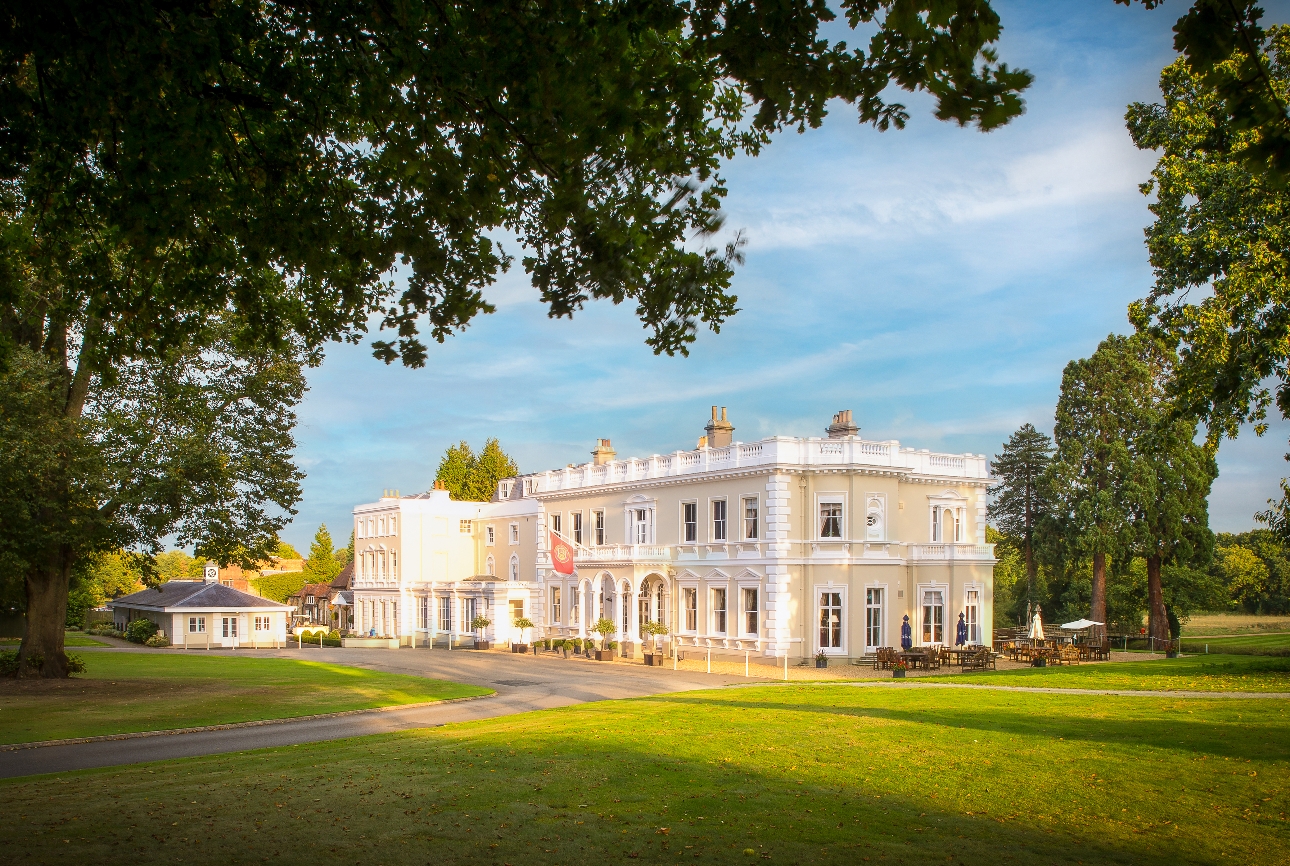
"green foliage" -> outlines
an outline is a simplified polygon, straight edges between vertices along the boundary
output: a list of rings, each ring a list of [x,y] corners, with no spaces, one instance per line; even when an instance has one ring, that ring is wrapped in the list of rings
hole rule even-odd
[[[171,641],[164,635],[157,633],[147,638],[144,642],[146,646],[154,648],[162,648],[171,646]]]
[[[485,629],[491,624],[491,620],[481,615],[476,615],[471,622],[471,629],[478,631]]]
[[[154,558],[155,581],[161,583],[173,580],[194,580],[203,578],[204,561],[192,558],[184,550],[173,550],[158,554]]]
[[[19,654],[17,650],[0,650],[0,677],[12,678],[18,675],[20,669]]]
[[[339,574],[343,567],[343,563],[337,561],[332,545],[332,539],[325,524],[321,524],[311,545],[308,558],[304,565],[304,573],[306,577],[306,582],[323,583],[329,583]]]
[[[285,573],[266,575],[249,580],[250,584],[260,596],[284,604],[290,596],[302,588],[308,580],[303,572],[287,572]]]
[[[132,642],[141,644],[146,642],[150,638],[157,633],[158,627],[156,623],[146,619],[136,619],[129,622],[125,630],[126,639]]]
[[[286,542],[279,539],[272,555],[278,559],[303,560],[304,558],[293,546]]]
[[[137,558],[123,551],[92,554],[78,561],[73,568],[67,610],[67,625],[71,627],[84,627],[86,611],[102,605],[108,601],[143,588],[142,575]]]
[[[1237,535],[1220,533],[1216,539],[1215,556],[1210,572],[1222,586],[1226,596],[1224,605],[1259,614],[1279,614],[1290,613],[1290,551],[1280,536],[1268,530],[1257,530]]]
[[[466,441],[449,447],[441,460],[435,480],[442,483],[454,499],[461,501],[490,501],[496,492],[498,484],[502,479],[520,474],[515,461],[503,451],[497,439],[489,438],[477,457]]]
[[[1231,42],[1202,68],[1182,58],[1164,69],[1159,80],[1164,104],[1131,104],[1126,117],[1129,132],[1139,148],[1160,152],[1159,161],[1142,191],[1155,199],[1149,206],[1156,218],[1145,234],[1156,281],[1148,297],[1132,306],[1129,314],[1139,330],[1156,332],[1182,347],[1174,390],[1185,409],[1205,420],[1211,441],[1237,436],[1243,422],[1252,422],[1259,436],[1266,430],[1266,414],[1274,399],[1283,416],[1290,417],[1290,345],[1285,338],[1285,323],[1290,315],[1290,243],[1290,192],[1286,185],[1285,164],[1271,171],[1264,146],[1286,147],[1284,95],[1290,84],[1290,28],[1281,26],[1250,33],[1252,41]],[[1268,85],[1277,90],[1276,131],[1237,112],[1225,87],[1260,64],[1262,73],[1244,82],[1269,96]],[[1284,489],[1282,501],[1259,516],[1290,540],[1290,489]],[[1225,14],[1216,13],[1214,35],[1220,38]],[[1263,55],[1248,53],[1251,45],[1262,46]]]

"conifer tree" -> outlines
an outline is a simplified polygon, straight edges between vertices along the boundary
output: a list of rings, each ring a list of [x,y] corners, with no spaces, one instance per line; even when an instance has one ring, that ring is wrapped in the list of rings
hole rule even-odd
[[[325,523],[320,525],[311,545],[308,558],[304,565],[304,571],[309,582],[320,583],[328,583],[336,577],[344,566],[337,561],[333,549],[332,539]]]
[[[988,490],[994,498],[988,509],[988,516],[1001,532],[1016,539],[1024,557],[1027,598],[1033,596],[1036,577],[1035,537],[1041,521],[1050,515],[1051,507],[1046,475],[1053,449],[1052,439],[1026,423],[1013,434],[992,463],[992,472],[1001,482]]]
[[[519,475],[519,468],[516,462],[502,450],[499,441],[495,438],[490,438],[486,442],[477,459],[471,479],[471,499],[478,501],[487,501],[491,499],[500,481],[505,478]]]
[[[449,492],[453,499],[464,501],[472,499],[471,492],[471,481],[476,463],[475,454],[467,442],[463,440],[457,444],[449,447],[441,460],[435,478],[436,482],[442,483]]]

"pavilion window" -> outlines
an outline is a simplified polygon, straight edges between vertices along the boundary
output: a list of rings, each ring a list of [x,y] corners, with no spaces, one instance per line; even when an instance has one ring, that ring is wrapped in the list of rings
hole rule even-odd
[[[206,622],[205,617],[189,617],[188,626],[188,631],[191,633],[205,633],[206,629]]]

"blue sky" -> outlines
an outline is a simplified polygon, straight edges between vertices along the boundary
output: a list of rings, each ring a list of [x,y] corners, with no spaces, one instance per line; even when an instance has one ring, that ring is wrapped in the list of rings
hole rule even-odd
[[[307,474],[298,516],[282,535],[303,551],[321,521],[344,543],[351,508],[395,487],[405,493],[428,489],[443,449],[462,438],[477,446],[494,435],[528,472],[584,461],[597,436],[611,438],[620,455],[644,455],[694,447],[712,404],[727,405],[740,441],[775,435],[820,435],[835,410],[851,408],[866,437],[955,452],[996,454],[1010,433],[1026,420],[1050,432],[1064,363],[1088,355],[1109,332],[1127,332],[1126,306],[1147,291],[1152,278],[1141,234],[1151,217],[1137,185],[1147,178],[1155,157],[1134,148],[1122,124],[1127,102],[1158,100],[1158,71],[1173,59],[1171,26],[1187,5],[1173,2],[1156,11],[1086,0],[1079,2],[996,2],[1005,26],[1001,57],[1036,74],[1023,117],[990,135],[935,121],[926,98],[904,97],[913,117],[906,130],[881,133],[858,124],[850,107],[838,103],[820,130],[784,134],[758,158],[736,158],[728,167],[727,227],[748,235],[747,260],[734,279],[741,310],[718,334],[702,333],[689,358],[654,357],[631,307],[595,303],[570,320],[551,320],[518,266],[487,293],[499,309],[431,352],[426,369],[409,370],[376,362],[367,346],[334,346],[316,371],[300,413],[298,461]],[[1244,531],[1284,474],[1287,426],[1278,422],[1262,440],[1248,434],[1223,446],[1210,506],[1215,530]],[[1284,4],[1266,4],[1270,23],[1288,20]]]

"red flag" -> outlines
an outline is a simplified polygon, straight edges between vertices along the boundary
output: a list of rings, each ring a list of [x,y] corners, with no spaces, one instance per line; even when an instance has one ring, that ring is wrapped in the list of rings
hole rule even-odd
[[[572,574],[574,569],[574,550],[571,545],[566,542],[553,532],[549,532],[550,542],[550,552],[553,568],[556,572],[568,575]]]

